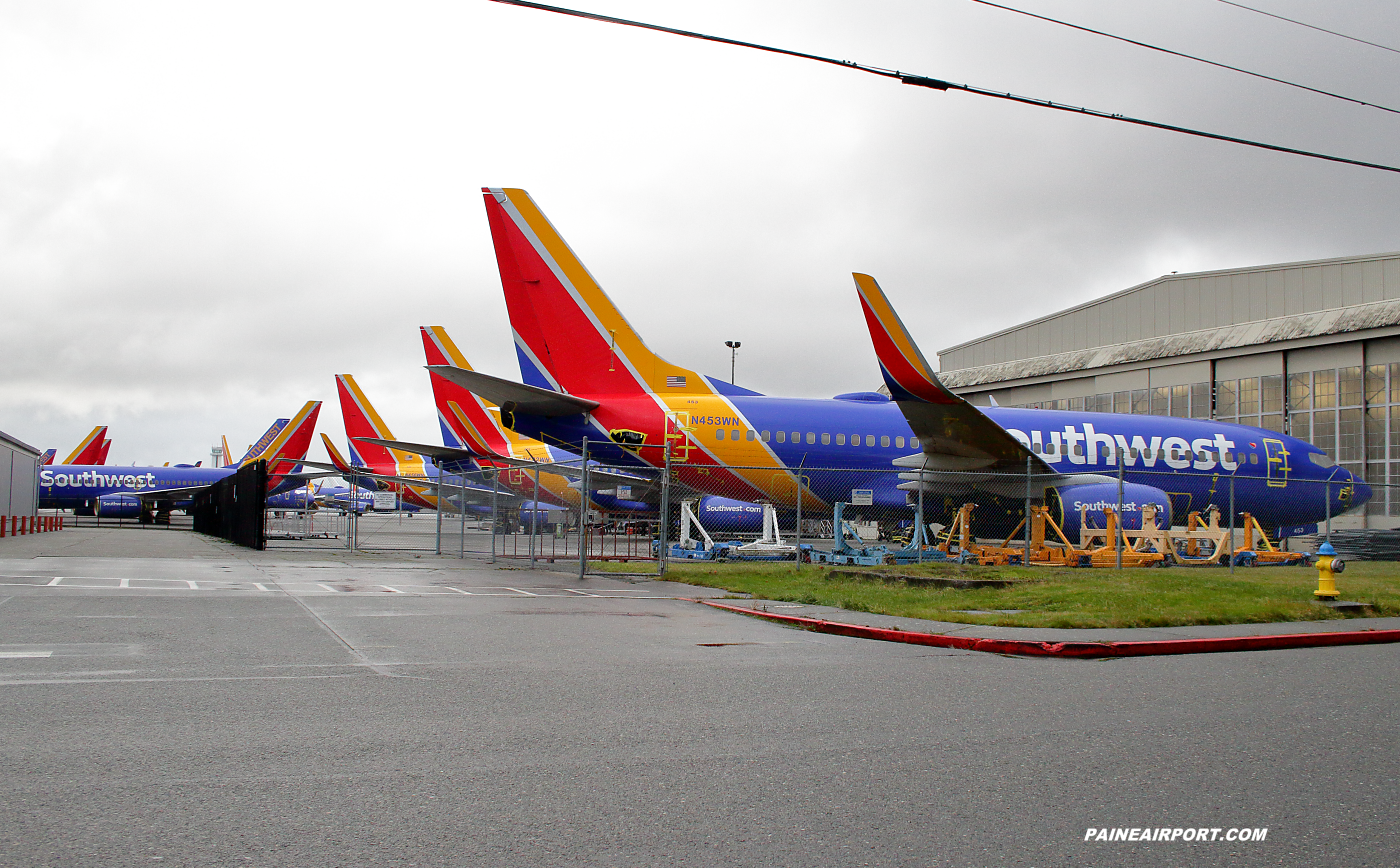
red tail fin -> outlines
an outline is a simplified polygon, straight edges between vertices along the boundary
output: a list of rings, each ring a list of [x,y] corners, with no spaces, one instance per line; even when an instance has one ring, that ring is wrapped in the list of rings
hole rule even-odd
[[[107,426],[97,426],[78,445],[62,464],[95,465],[102,463],[100,459],[103,445],[108,428]]]
[[[633,329],[525,191],[516,189],[486,189],[484,198],[523,377],[527,383],[589,397],[612,395],[714,393],[709,384],[693,371],[674,366],[652,352]]]

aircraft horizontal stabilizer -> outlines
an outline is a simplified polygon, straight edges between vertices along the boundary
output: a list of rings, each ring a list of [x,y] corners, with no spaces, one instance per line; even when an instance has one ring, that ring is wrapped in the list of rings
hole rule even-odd
[[[503,412],[549,417],[566,416],[587,413],[598,407],[600,403],[545,389],[527,385],[448,365],[428,365],[428,370],[500,406]]]

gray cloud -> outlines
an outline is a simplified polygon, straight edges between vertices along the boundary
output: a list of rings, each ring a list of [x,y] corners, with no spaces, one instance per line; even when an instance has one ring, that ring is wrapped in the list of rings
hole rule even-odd
[[[98,421],[112,424],[115,461],[198,460],[223,432],[240,447],[311,397],[327,400],[321,428],[341,439],[332,374],[353,372],[401,438],[437,438],[416,326],[445,324],[478,368],[517,375],[478,188],[502,185],[526,187],[653,347],[679,363],[726,375],[725,339],[740,339],[739,380],[764,392],[817,395],[875,386],[879,380],[848,274],[861,269],[879,278],[928,352],[1175,270],[1185,271],[1400,249],[1400,178],[971,97],[912,88],[834,68],[477,2],[390,8],[372,4],[254,4],[237,7],[12,4],[0,12],[0,254],[0,427],[28,442],[67,449]],[[592,8],[1378,162],[1400,163],[1400,118],[1185,63],[965,2],[591,3]],[[1068,2],[1028,8],[1390,104],[1400,103],[1400,59],[1207,2],[1110,5]],[[1269,8],[1382,40],[1400,41],[1400,12],[1380,1],[1322,8],[1278,1]]]

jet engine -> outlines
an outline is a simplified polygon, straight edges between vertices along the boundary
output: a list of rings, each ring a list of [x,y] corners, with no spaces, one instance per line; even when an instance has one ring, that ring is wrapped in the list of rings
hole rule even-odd
[[[1118,503],[1117,482],[1108,482],[1062,486],[1046,490],[1046,501],[1051,517],[1059,524],[1071,541],[1077,542],[1080,529],[1081,504],[1089,507],[1085,514],[1091,527],[1103,528],[1107,526],[1105,509],[1115,509]],[[1142,484],[1124,483],[1122,499],[1123,526],[1128,530],[1140,530],[1142,525],[1142,506],[1150,504],[1157,508],[1156,524],[1158,528],[1169,528],[1172,523],[1171,499],[1163,490]]]
[[[97,498],[95,513],[98,517],[119,518],[132,518],[140,516],[142,509],[141,498],[126,494],[108,494]]]

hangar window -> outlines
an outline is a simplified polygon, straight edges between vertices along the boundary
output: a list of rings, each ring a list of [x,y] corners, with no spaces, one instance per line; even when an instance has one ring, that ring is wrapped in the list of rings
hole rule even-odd
[[[785,443],[787,438],[785,431],[779,431],[777,433],[776,438],[778,443]]]
[[[880,439],[880,443],[881,447],[889,447],[891,441],[889,435],[882,435]]]
[[[905,448],[905,438],[901,436],[896,437],[896,448]]]
[[[766,443],[771,441],[771,434],[769,430],[764,430],[761,434],[762,441]]]
[[[821,441],[823,445],[829,445],[831,442],[831,435],[828,433],[821,433]]]
[[[723,429],[716,429],[716,440],[724,440],[725,433]]]
[[[810,445],[814,444],[816,440],[816,436],[814,432],[806,432],[806,443]]]
[[[875,435],[866,434],[865,437],[865,445],[868,447],[873,447],[875,444]]]
[[[846,435],[843,433],[838,433],[836,436],[836,441],[837,445],[846,445]]]
[[[747,430],[745,433],[745,439],[750,442],[755,440],[756,436],[756,432],[752,430]]]

